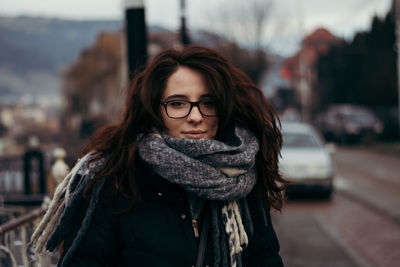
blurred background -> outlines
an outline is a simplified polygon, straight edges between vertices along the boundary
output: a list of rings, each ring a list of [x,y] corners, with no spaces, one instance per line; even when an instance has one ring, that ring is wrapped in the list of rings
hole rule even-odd
[[[130,77],[154,55],[167,48],[177,48],[190,44],[204,45],[218,50],[252,78],[281,116],[284,141],[280,170],[291,182],[286,192],[287,198],[282,213],[273,212],[273,220],[281,245],[281,254],[286,266],[397,266],[400,259],[400,184],[399,77],[400,11],[400,0],[341,0],[331,1],[309,0],[144,0],[79,0],[59,1],[1,0],[0,11],[0,266],[55,266],[58,254],[47,254],[34,259],[26,246],[33,228],[45,211],[49,198],[77,157],[90,135],[102,125],[116,120],[124,103]]]

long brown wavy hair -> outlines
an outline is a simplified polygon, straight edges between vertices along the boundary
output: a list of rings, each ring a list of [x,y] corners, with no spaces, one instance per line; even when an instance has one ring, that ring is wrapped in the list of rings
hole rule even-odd
[[[269,205],[278,210],[282,207],[283,196],[282,192],[286,182],[279,173],[278,164],[282,142],[279,120],[276,113],[266,100],[261,90],[242,71],[235,67],[219,53],[211,49],[198,46],[189,46],[179,51],[171,49],[162,52],[153,58],[144,69],[134,77],[126,101],[125,110],[120,120],[114,124],[107,125],[95,133],[90,139],[82,154],[97,151],[97,158],[107,155],[107,163],[103,170],[88,184],[86,191],[91,190],[94,184],[102,177],[112,180],[116,191],[130,197],[133,205],[137,199],[138,193],[135,178],[138,164],[142,164],[137,153],[137,149],[139,141],[138,135],[142,133],[149,133],[157,129],[161,131],[167,130],[163,122],[161,115],[160,101],[168,79],[180,66],[185,66],[202,74],[209,89],[214,98],[217,105],[218,123],[217,139],[221,136],[234,124],[240,124],[252,131],[258,136],[260,144],[260,150],[257,155],[256,162],[258,174],[258,188],[261,195]]]

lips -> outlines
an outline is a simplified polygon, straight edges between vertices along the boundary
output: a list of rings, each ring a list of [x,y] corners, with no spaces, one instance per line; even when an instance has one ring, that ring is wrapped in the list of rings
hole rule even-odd
[[[207,131],[197,130],[191,130],[193,131],[189,131],[181,132],[186,136],[184,137],[194,139],[198,138],[202,138],[203,135],[207,133]]]
[[[190,131],[182,132],[185,134],[203,134],[207,132],[205,131],[197,130],[194,130]]]

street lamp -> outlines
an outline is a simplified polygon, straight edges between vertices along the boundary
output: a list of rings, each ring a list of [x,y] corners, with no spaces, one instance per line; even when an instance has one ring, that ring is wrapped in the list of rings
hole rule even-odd
[[[400,136],[400,0],[393,0],[393,6],[395,21],[396,44],[397,62],[397,72],[398,92],[398,115],[399,133]]]
[[[144,0],[125,0],[125,27],[127,44],[128,62],[128,75],[130,79],[134,73],[136,69],[144,65],[147,61],[147,40],[145,19],[145,15]]]

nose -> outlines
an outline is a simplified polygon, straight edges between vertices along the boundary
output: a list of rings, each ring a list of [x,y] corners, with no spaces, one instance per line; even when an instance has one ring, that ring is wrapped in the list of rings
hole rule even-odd
[[[189,122],[197,122],[197,123],[202,121],[203,117],[203,116],[200,112],[199,108],[197,106],[193,106],[192,109],[189,114],[187,118]]]

